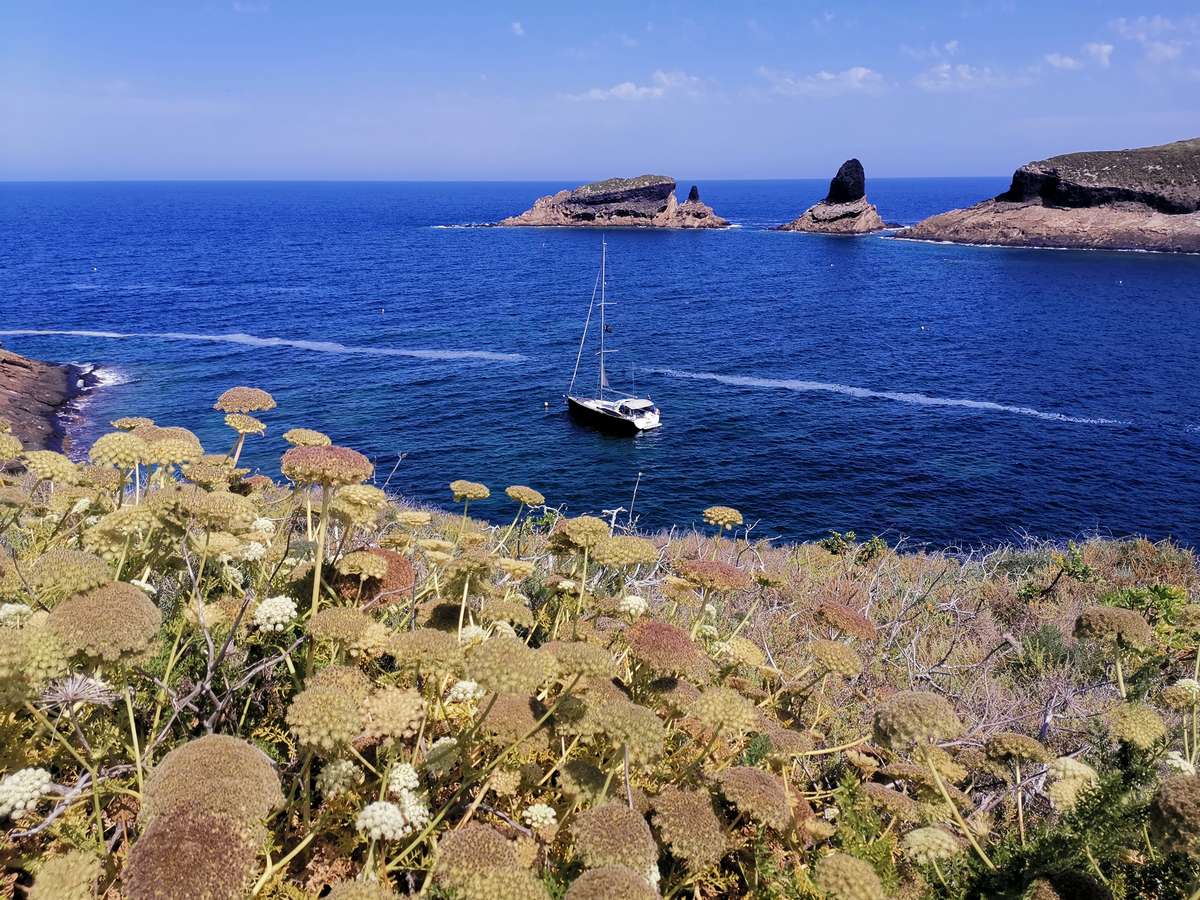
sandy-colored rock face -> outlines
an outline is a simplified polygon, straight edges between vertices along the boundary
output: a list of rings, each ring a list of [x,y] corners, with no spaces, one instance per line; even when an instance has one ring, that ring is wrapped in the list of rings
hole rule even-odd
[[[968,208],[938,214],[896,234],[901,238],[1012,246],[1200,252],[1200,138],[1166,145],[1133,150],[1074,153],[1028,164],[1015,171],[1009,191]]]
[[[686,228],[725,228],[729,223],[700,200],[698,191],[694,186],[683,204],[676,200],[674,179],[664,176],[645,175],[630,179],[610,179],[585,185],[575,189],[539,198],[531,209],[519,215],[503,219],[497,224],[504,226],[631,227]]]
[[[0,417],[11,422],[13,434],[19,438],[26,449],[58,449],[62,442],[62,434],[57,421],[58,410],[76,393],[75,380],[80,375],[74,367],[49,364],[28,359],[0,349]]]
[[[830,203],[822,201],[806,210],[804,214],[791,222],[781,226],[778,230],[850,235],[871,233],[883,229],[885,225],[876,208],[863,197],[855,201],[847,203]]]
[[[789,231],[847,235],[865,234],[881,230],[886,227],[875,206],[865,198],[865,172],[858,159],[850,159],[845,162],[831,181],[827,197],[811,207],[795,220],[779,227],[779,231]]]

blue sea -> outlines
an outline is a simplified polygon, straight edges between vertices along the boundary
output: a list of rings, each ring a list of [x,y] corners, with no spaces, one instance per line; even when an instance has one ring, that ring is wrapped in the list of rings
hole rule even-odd
[[[266,387],[278,400],[265,438],[249,440],[246,462],[274,474],[287,427],[318,428],[375,459],[380,484],[420,500],[449,504],[448,481],[464,477],[490,484],[494,498],[475,509],[499,521],[512,514],[503,487],[527,482],[573,515],[629,507],[642,528],[688,527],[710,503],[739,507],[759,536],[811,540],[835,528],[939,547],[988,545],[1029,536],[1064,539],[1095,533],[1200,541],[1200,258],[1136,253],[1018,250],[772,232],[825,193],[826,180],[700,182],[702,198],[738,226],[722,232],[608,231],[610,381],[651,395],[663,410],[664,428],[632,439],[606,436],[574,425],[562,406],[599,262],[601,234],[594,230],[463,228],[520,211],[566,183],[104,183],[0,184],[0,341],[16,352],[45,359],[98,365],[105,384],[83,399],[74,438],[83,447],[118,415],[137,414],[195,429],[210,450],[226,450],[232,437],[211,405],[221,390],[238,383]],[[867,190],[886,220],[900,224],[997,194],[1007,178],[871,180]],[[580,378],[596,379],[595,356],[587,352]]]

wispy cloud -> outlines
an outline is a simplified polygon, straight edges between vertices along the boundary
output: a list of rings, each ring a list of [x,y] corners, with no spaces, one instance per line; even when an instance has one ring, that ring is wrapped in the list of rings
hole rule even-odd
[[[795,96],[831,96],[848,93],[877,91],[885,87],[884,77],[873,69],[863,66],[856,66],[837,72],[822,70],[808,75],[795,75],[761,66],[756,71],[759,76],[767,81],[774,93]]]
[[[1105,68],[1109,68],[1114,49],[1114,45],[1109,43],[1092,42],[1085,45],[1084,49],[1087,54],[1101,66]]]
[[[1046,63],[1054,68],[1062,70],[1077,70],[1083,68],[1083,62],[1076,58],[1071,56],[1059,53],[1049,53],[1043,57]]]
[[[959,49],[960,43],[956,38],[940,43],[935,42],[923,47],[914,47],[902,43],[900,47],[901,52],[913,59],[919,60],[942,59],[956,55]]]
[[[523,24],[519,21],[513,21],[510,26],[512,33],[518,37],[522,37],[526,34]]]
[[[1012,75],[988,66],[975,66],[964,63],[952,64],[947,62],[938,64],[918,74],[914,80],[917,87],[924,91],[936,93],[966,92],[983,89],[1023,85],[1031,83],[1032,79],[1028,73]]]
[[[1142,47],[1144,58],[1149,63],[1159,65],[1173,62],[1182,56],[1185,49],[1191,47],[1200,35],[1200,16],[1190,16],[1180,19],[1171,19],[1160,15],[1131,18],[1118,18],[1110,23],[1112,30],[1120,37],[1137,43]]]
[[[676,93],[694,96],[701,94],[704,83],[702,79],[681,71],[670,71],[656,70],[651,76],[649,83],[641,84],[631,81],[626,81],[607,87],[595,87],[581,93],[566,95],[570,99],[580,101],[641,101],[659,99],[671,93]]]

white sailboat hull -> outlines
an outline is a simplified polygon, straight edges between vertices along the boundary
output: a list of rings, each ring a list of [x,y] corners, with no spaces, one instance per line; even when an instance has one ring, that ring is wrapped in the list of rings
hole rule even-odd
[[[630,408],[629,403],[631,398],[614,400],[568,396],[568,406],[573,415],[581,421],[599,428],[626,433],[636,433],[661,427],[661,418],[659,410],[652,405],[639,406],[649,401],[634,401],[640,405]]]

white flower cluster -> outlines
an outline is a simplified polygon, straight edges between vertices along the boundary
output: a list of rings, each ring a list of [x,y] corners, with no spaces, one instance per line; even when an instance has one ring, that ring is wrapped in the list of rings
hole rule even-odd
[[[262,559],[266,554],[266,547],[261,543],[257,541],[250,541],[243,546],[242,551],[242,556],[244,560],[253,562]]]
[[[275,534],[276,526],[273,520],[265,517],[259,517],[253,521],[250,531],[271,535]]]
[[[648,602],[643,598],[636,595],[626,595],[619,600],[618,609],[622,614],[633,618],[637,618],[645,614],[648,608]]]
[[[446,702],[452,704],[474,702],[482,699],[485,693],[478,683],[472,680],[458,680],[449,690],[446,696]]]
[[[399,763],[392,768],[388,780],[388,793],[398,795],[406,791],[416,791],[420,785],[419,775],[413,765],[406,763]]]
[[[375,840],[397,840],[410,835],[427,824],[430,817],[428,807],[420,797],[409,791],[403,791],[397,802],[377,801],[368,805],[358,814],[355,825],[358,831]]]
[[[1179,750],[1171,750],[1165,755],[1164,762],[1167,767],[1172,770],[1185,775],[1194,776],[1197,772],[1196,768]]]
[[[5,603],[0,605],[0,627],[5,626],[18,627],[26,623],[32,614],[32,610],[28,605],[20,603]]]
[[[334,760],[324,766],[318,775],[316,781],[317,787],[322,796],[330,798],[349,791],[361,784],[364,779],[364,775],[360,767],[348,760]]]
[[[1184,689],[1190,694],[1193,703],[1200,702],[1200,682],[1192,678],[1182,678],[1175,682],[1175,687]]]
[[[0,819],[7,818],[18,819],[34,808],[52,782],[50,772],[41,768],[25,768],[5,777],[0,782]]]
[[[282,595],[264,598],[256,607],[253,617],[254,624],[259,628],[265,631],[283,631],[293,621],[297,614],[296,602],[292,598]]]
[[[554,826],[557,822],[556,812],[553,807],[543,803],[538,803],[528,806],[522,813],[523,820],[534,830],[544,829]]]

